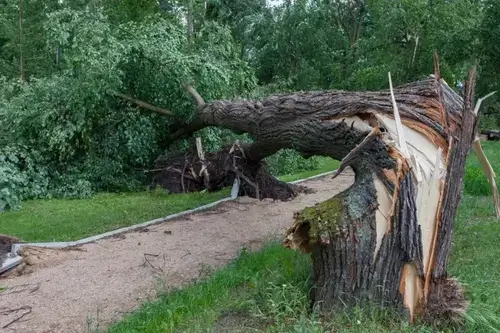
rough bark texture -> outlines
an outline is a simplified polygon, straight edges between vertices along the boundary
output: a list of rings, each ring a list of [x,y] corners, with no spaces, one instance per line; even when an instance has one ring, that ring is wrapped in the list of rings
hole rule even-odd
[[[246,152],[250,159],[259,160],[283,148],[292,148],[305,155],[327,155],[340,160],[350,152],[366,135],[371,128],[361,119],[370,120],[370,113],[393,115],[390,91],[369,92],[320,91],[289,94],[282,94],[271,96],[262,101],[237,100],[233,101],[216,101],[203,105],[198,111],[197,120],[188,128],[183,128],[172,135],[172,141],[208,126],[217,126],[226,128],[238,133],[248,133],[255,142]],[[433,77],[396,88],[394,92],[402,117],[412,124],[426,126],[440,137],[444,135],[441,119],[440,103],[437,94],[439,84]],[[459,97],[448,87],[443,89],[444,103],[448,105],[451,122],[450,127],[454,128],[460,119],[461,106]],[[367,125],[362,128],[353,128],[360,123]]]
[[[460,192],[466,157],[476,134],[476,116],[472,107],[475,71],[470,71],[463,99],[441,80],[437,69],[436,75],[394,89],[394,104],[390,91],[365,92],[328,91],[275,95],[261,101],[216,101],[206,104],[199,97],[196,121],[172,135],[172,141],[207,126],[219,126],[241,133],[249,133],[255,142],[244,149],[244,163],[237,168],[245,176],[252,175],[247,183],[248,193],[270,179],[267,173],[262,178],[260,160],[284,148],[294,149],[305,156],[323,155],[342,160],[339,172],[350,166],[355,172],[355,183],[351,188],[329,200],[296,214],[295,223],[287,232],[285,246],[312,253],[314,272],[312,301],[324,309],[367,301],[408,311],[410,322],[418,315],[426,319],[453,317],[465,309],[466,304],[458,284],[447,276],[446,267],[450,248],[453,223],[460,199]],[[271,186],[282,186],[271,181]]]
[[[475,136],[476,117],[472,109],[473,71],[466,85],[465,102],[444,83],[437,85],[437,79],[432,79],[401,88],[396,96],[406,134],[414,130],[430,141],[426,143],[405,141],[423,151],[432,146],[438,151],[438,164],[428,166],[414,156],[403,156],[403,147],[393,147],[387,137],[379,135],[379,140],[369,137],[377,134],[373,131],[355,148],[346,144],[352,150],[344,159],[340,166],[351,165],[356,173],[356,182],[351,188],[328,201],[306,209],[296,215],[295,223],[288,231],[285,246],[312,253],[314,272],[314,286],[311,300],[324,309],[367,301],[378,304],[407,310],[411,321],[418,315],[429,321],[456,318],[467,306],[459,284],[447,277],[446,266],[450,248],[453,223],[459,202],[466,157]],[[372,122],[371,126],[377,128],[390,123],[384,116],[388,108],[381,100],[381,94],[372,94],[369,101],[356,101],[340,109],[349,116],[370,110],[381,122]],[[437,188],[437,209],[429,215],[425,211],[433,198],[430,193]],[[424,219],[427,215],[434,222],[426,225]],[[442,176],[441,163],[446,167],[446,176]],[[376,219],[377,210],[381,212],[383,219]],[[442,126],[444,118],[449,127]],[[385,190],[389,199],[383,200]],[[389,104],[389,95],[383,95]],[[372,99],[380,101],[374,106]],[[419,174],[424,180],[417,181]],[[413,93],[405,93],[406,88]]]

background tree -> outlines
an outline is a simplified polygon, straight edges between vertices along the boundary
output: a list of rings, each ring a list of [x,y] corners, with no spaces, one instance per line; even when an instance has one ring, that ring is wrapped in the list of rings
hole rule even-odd
[[[500,28],[497,21],[500,14],[500,4],[495,1],[485,1],[484,16],[479,27],[480,44],[478,48],[480,51],[480,79],[478,87],[478,91],[484,95],[491,91],[500,91],[500,82],[499,78],[500,72]],[[500,126],[500,102],[497,94],[487,101],[484,114],[484,126],[491,130]]]
[[[14,206],[23,198],[51,196],[85,196],[100,190],[111,191],[144,188],[150,181],[142,170],[151,168],[158,154],[172,155],[186,150],[191,140],[181,140],[170,146],[169,136],[181,126],[191,123],[194,116],[193,102],[182,87],[183,82],[194,86],[206,100],[240,97],[260,98],[275,92],[318,89],[375,90],[387,87],[386,72],[391,71],[395,85],[427,76],[432,64],[432,51],[439,50],[442,77],[453,87],[469,65],[478,61],[480,65],[479,93],[483,94],[495,87],[495,12],[497,3],[467,0],[445,1],[336,1],[285,1],[271,8],[263,0],[241,1],[204,0],[74,1],[67,3],[22,0],[23,69],[27,83],[20,85],[19,0],[3,0],[0,5],[0,66],[2,72],[0,97],[0,146],[6,169],[18,183],[28,183],[31,178],[41,179],[38,185],[20,192],[19,187],[8,185],[8,194],[2,195]],[[305,160],[291,150],[282,150],[267,159],[273,172],[295,172],[291,167],[314,168],[315,158]],[[199,132],[208,151],[217,150],[224,143],[232,142],[237,136],[224,129],[208,127]],[[139,108],[134,100],[140,100],[169,111],[169,118]],[[189,43],[187,14],[192,13],[193,34]],[[36,168],[26,169],[19,156],[27,156]],[[493,115],[496,109],[492,100],[488,111]],[[238,136],[242,141],[249,141],[248,136]]]

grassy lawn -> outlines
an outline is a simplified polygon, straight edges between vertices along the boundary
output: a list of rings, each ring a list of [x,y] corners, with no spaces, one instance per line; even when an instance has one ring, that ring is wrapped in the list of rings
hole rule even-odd
[[[307,178],[319,174],[335,170],[339,166],[339,161],[337,161],[327,157],[320,157],[318,167],[314,170],[300,172],[295,174],[285,175],[278,177],[281,181],[290,182],[301,179]]]
[[[21,210],[4,212],[0,214],[0,233],[15,236],[25,241],[35,242],[50,241],[68,241],[75,240],[158,218],[190,209],[221,199],[229,195],[229,188],[220,192],[210,193],[194,193],[170,195],[158,192],[148,192],[115,194],[103,193],[88,199],[69,200],[65,199],[35,200],[24,202]],[[321,158],[318,169],[280,177],[284,181],[291,181],[308,177],[335,169],[339,163],[329,158]]]
[[[308,278],[311,264],[308,256],[282,248],[279,243],[271,243],[261,251],[254,253],[243,251],[238,258],[222,269],[185,288],[160,296],[156,301],[144,303],[142,307],[108,329],[108,333],[169,332],[356,332],[362,333],[381,332],[438,332],[430,328],[418,325],[411,326],[393,314],[377,310],[358,309],[321,318],[308,312]],[[500,255],[498,243],[500,232],[500,222],[495,218],[491,198],[486,196],[475,196],[470,194],[487,185],[478,178],[473,178],[473,186],[464,193],[454,228],[452,252],[448,271],[461,282],[471,303],[466,318],[464,332],[500,332]],[[484,143],[484,149],[495,170],[500,173],[500,144]],[[476,167],[478,162],[472,155],[468,162],[468,169]],[[451,328],[442,332],[454,332]],[[470,176],[464,182],[471,181]]]
[[[124,227],[197,207],[228,196],[230,189],[219,192],[209,193],[192,193],[172,195],[156,192],[127,193],[119,194],[99,194],[89,199],[67,200],[63,199],[35,200],[24,202],[21,211],[8,211],[0,214],[0,227],[1,233],[17,237],[26,241],[66,241],[75,240]]]

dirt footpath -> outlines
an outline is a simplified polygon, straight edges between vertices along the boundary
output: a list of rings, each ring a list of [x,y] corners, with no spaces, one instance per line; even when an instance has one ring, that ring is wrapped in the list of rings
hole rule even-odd
[[[316,191],[312,194],[301,195],[289,202],[259,201],[245,197],[221,204],[209,211],[202,212],[137,231],[106,239],[71,250],[60,250],[28,249],[24,250],[30,264],[24,274],[0,279],[0,287],[5,288],[0,294],[0,322],[0,332],[39,333],[57,333],[90,332],[96,328],[102,328],[134,309],[147,299],[155,296],[158,290],[181,286],[199,277],[200,272],[205,266],[219,267],[237,256],[240,248],[258,249],[267,239],[283,236],[285,228],[291,225],[293,213],[298,210],[324,200],[347,188],[353,181],[352,174],[347,172],[332,181],[330,176],[302,183]],[[2,329],[6,325],[25,314],[22,318]]]

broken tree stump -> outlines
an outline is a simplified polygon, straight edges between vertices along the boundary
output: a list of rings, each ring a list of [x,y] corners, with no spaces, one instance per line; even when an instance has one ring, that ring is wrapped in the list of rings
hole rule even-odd
[[[355,170],[356,180],[352,187],[330,199],[296,213],[294,223],[287,233],[284,243],[286,247],[297,249],[312,255],[314,286],[311,293],[313,303],[324,310],[367,302],[402,310],[407,313],[411,323],[417,317],[430,321],[456,319],[466,310],[467,303],[459,284],[447,275],[446,267],[450,249],[453,223],[459,203],[466,158],[476,135],[476,115],[473,110],[472,99],[474,89],[475,71],[471,70],[465,89],[464,101],[441,80],[432,94],[426,95],[426,106],[415,108],[412,117],[403,114],[399,118],[397,104],[394,102],[394,115],[387,115],[373,108],[371,115],[376,119],[370,132],[366,131],[366,137],[342,160],[341,167],[351,166]],[[378,140],[386,149],[372,149]],[[417,115],[426,121],[416,121]]]

